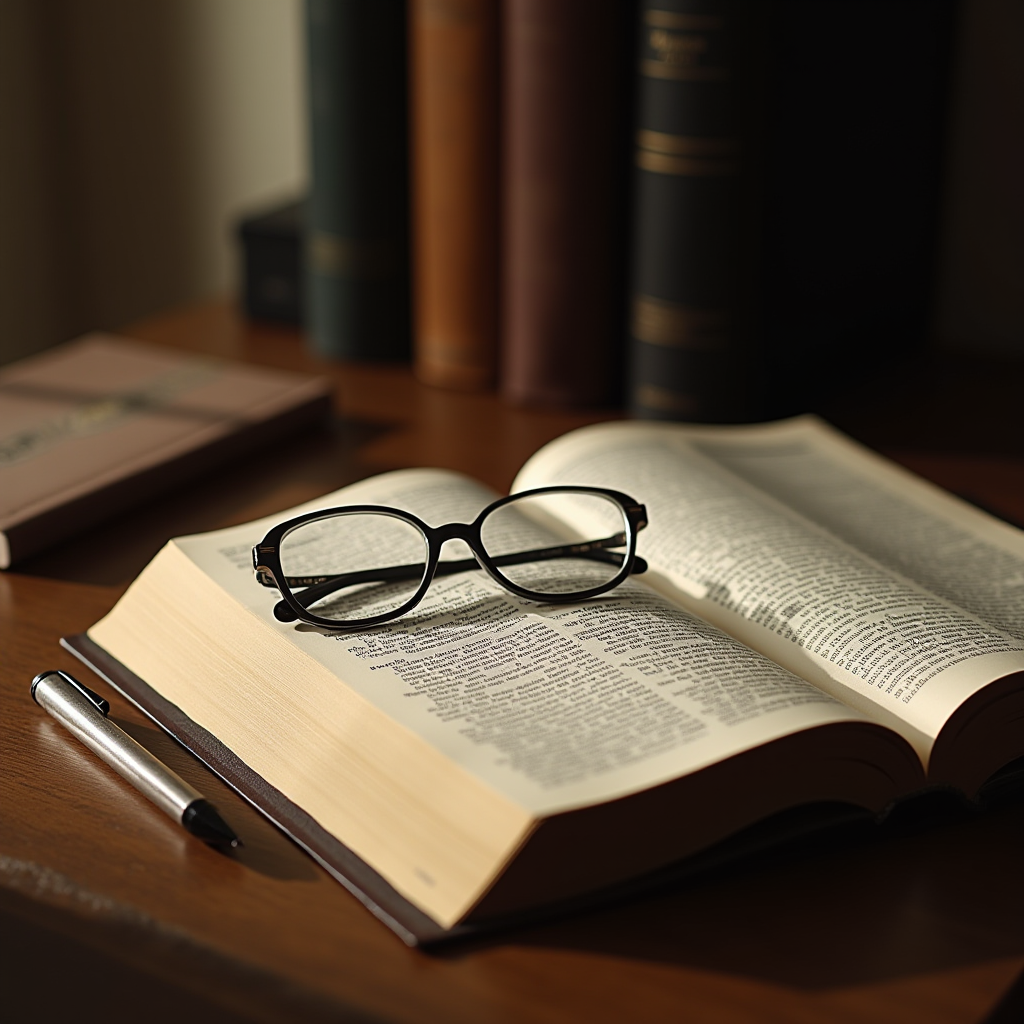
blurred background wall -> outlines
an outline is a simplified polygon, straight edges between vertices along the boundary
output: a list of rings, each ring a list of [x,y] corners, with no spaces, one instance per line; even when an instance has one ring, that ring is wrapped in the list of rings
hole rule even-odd
[[[306,153],[301,53],[301,0],[0,0],[0,363],[96,327],[113,328],[169,305],[233,289],[237,262],[231,227],[240,213],[304,189]]]
[[[237,263],[231,228],[239,213],[300,191],[307,180],[300,0],[0,0],[0,364],[96,327],[110,329],[167,306],[233,290]],[[935,313],[935,337],[944,346],[1024,355],[1024,67],[1018,44],[1024,37],[1024,0],[964,0],[957,47],[948,177]]]

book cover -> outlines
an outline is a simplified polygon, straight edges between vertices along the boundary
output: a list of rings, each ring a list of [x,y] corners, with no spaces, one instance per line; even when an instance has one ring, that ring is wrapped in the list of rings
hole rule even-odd
[[[497,0],[414,0],[410,7],[410,29],[413,207],[413,270],[415,301],[414,364],[417,377],[429,384],[461,390],[478,390],[494,385],[498,355],[498,232],[499,8]]]
[[[625,191],[621,153],[628,102],[628,80],[624,64],[630,32],[627,7],[612,0],[511,0],[503,7],[503,179],[502,392],[512,401],[525,404],[596,405],[612,402],[618,391]]]
[[[634,192],[629,405],[634,414],[647,418],[730,422],[751,418],[757,376],[753,365],[756,274],[758,153],[752,99],[757,93],[762,23],[755,5],[714,0],[695,2],[648,0],[641,6],[638,66],[639,89],[634,147]]]
[[[230,363],[97,333],[0,369],[0,569],[215,465],[327,415],[332,387],[327,379]]]

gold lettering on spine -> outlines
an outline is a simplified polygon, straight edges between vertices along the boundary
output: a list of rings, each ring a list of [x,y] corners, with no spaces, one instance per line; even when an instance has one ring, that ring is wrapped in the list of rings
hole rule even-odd
[[[720,161],[698,160],[682,157],[677,157],[640,150],[636,156],[636,165],[642,169],[655,173],[671,174],[685,176],[725,176],[737,174],[740,168],[736,161]]]
[[[727,81],[731,76],[731,72],[725,68],[713,68],[677,66],[650,59],[643,59],[640,68],[641,74],[646,77],[675,80],[698,81]]]
[[[371,278],[388,276],[400,266],[394,244],[388,240],[355,240],[343,238],[326,232],[313,232],[307,242],[306,255],[312,270],[323,275],[342,278],[353,277]]]
[[[649,130],[640,130],[637,134],[636,164],[642,169],[656,173],[696,176],[720,176],[737,174],[740,168],[738,159],[728,159],[739,155],[740,143],[736,138],[718,137],[683,136]]]
[[[631,322],[631,332],[636,339],[650,344],[701,351],[713,351],[727,349],[731,344],[732,318],[727,311],[687,306],[644,295],[636,295],[633,302]]]
[[[645,12],[644,21],[650,27],[647,32],[648,43],[655,56],[642,59],[640,63],[641,74],[647,77],[676,80],[703,81],[726,81],[732,76],[729,68],[708,66],[704,63],[710,47],[708,37],[701,33],[725,28],[724,19],[713,16],[681,14],[674,12],[650,10]]]
[[[675,393],[663,388],[646,384],[637,386],[634,390],[634,407],[688,417],[699,415],[701,403],[693,396]]]
[[[645,129],[640,129],[637,134],[637,144],[642,148],[655,152],[671,155],[694,156],[700,157],[711,156],[729,156],[738,154],[740,147],[738,139],[726,137],[688,136],[677,135]]]
[[[702,35],[673,33],[662,29],[655,29],[649,33],[650,47],[657,52],[657,60],[671,65],[690,66],[697,64],[708,49],[708,39]]]
[[[718,16],[686,14],[661,10],[647,10],[644,15],[644,22],[653,27],[683,30],[703,31],[720,29],[724,27],[724,19]]]

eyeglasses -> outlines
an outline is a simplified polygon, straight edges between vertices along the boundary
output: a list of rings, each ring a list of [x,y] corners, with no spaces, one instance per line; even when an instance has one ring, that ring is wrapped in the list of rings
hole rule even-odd
[[[421,601],[434,577],[481,569],[503,587],[522,598],[545,603],[569,603],[598,596],[618,586],[628,575],[646,571],[647,563],[635,554],[637,532],[648,524],[645,507],[621,492],[598,487],[541,487],[499,499],[485,508],[471,524],[453,523],[433,528],[411,513],[387,506],[351,505],[312,512],[276,525],[253,550],[253,565],[258,583],[280,590],[281,599],[273,609],[276,619],[286,622],[298,620],[335,630],[360,629],[391,621],[407,613]],[[441,549],[447,541],[463,541],[474,557],[441,560]],[[565,542],[567,523],[580,539]]]

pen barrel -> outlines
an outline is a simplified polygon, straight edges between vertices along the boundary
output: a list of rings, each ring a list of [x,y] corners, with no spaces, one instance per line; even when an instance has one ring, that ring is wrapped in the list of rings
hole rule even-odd
[[[106,717],[83,695],[56,673],[52,673],[38,680],[34,690],[34,698],[44,710],[169,816],[180,824],[185,809],[194,801],[202,799],[202,795]]]

